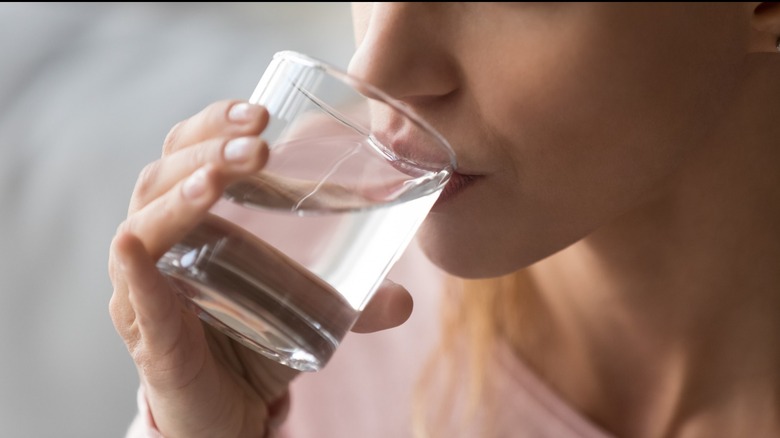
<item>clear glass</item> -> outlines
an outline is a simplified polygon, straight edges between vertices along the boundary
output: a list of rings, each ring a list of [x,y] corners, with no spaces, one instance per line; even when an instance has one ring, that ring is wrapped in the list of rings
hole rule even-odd
[[[198,227],[160,259],[157,266],[199,310],[201,318],[252,349],[290,367],[303,371],[317,371],[326,364],[400,254],[404,251],[447,182],[456,165],[455,157],[446,140],[417,115],[379,90],[327,64],[298,53],[288,51],[276,53],[249,101],[267,107],[271,117],[263,136],[271,148],[267,165],[259,172],[231,186]]]

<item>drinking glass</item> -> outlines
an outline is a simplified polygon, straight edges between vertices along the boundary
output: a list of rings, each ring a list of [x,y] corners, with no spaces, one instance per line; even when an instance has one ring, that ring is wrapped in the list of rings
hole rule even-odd
[[[269,159],[262,170],[229,186],[203,222],[161,258],[157,265],[183,296],[190,300],[204,320],[249,348],[300,371],[317,371],[327,363],[399,256],[403,253],[455,169],[457,161],[447,141],[418,115],[380,90],[324,62],[296,52],[286,51],[275,54],[249,101],[266,107],[271,117],[262,137],[269,143]]]

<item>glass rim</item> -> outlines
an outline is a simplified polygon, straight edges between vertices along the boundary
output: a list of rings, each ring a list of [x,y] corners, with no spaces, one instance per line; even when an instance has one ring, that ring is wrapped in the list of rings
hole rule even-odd
[[[392,97],[377,87],[361,79],[354,77],[343,70],[329,63],[311,56],[292,50],[284,50],[275,53],[272,59],[278,59],[280,58],[325,71],[328,74],[346,83],[356,83],[368,90],[381,101],[398,111],[418,125],[429,132],[443,147],[450,159],[450,166],[453,172],[457,169],[457,160],[454,150],[444,136],[434,127],[410,108],[404,103],[397,99]]]

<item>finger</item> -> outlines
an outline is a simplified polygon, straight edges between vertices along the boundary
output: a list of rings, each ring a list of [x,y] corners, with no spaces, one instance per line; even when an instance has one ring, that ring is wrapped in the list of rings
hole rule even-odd
[[[367,333],[379,331],[395,327],[401,325],[408,319],[412,312],[413,306],[413,300],[411,294],[403,287],[386,279],[380,288],[374,295],[362,312],[352,329],[353,332],[362,333]]]
[[[179,182],[166,193],[158,197],[138,211],[131,214],[121,227],[132,232],[140,238],[150,255],[157,258],[185,236],[204,218],[208,211],[221,196],[227,185],[260,169],[264,163],[265,154],[253,156],[251,165],[229,166],[221,166],[210,163],[199,169],[184,180]],[[256,137],[252,141],[261,142]]]
[[[172,291],[167,279],[158,271],[153,261],[137,237],[128,232],[124,232],[117,235],[115,242],[115,249],[118,262],[126,283],[127,291],[127,299],[135,314],[134,322],[145,341],[145,347],[167,347],[173,344],[174,338],[179,336],[181,329],[181,313],[182,305]]]
[[[127,288],[124,279],[124,275],[119,267],[118,261],[115,255],[115,251],[113,241],[109,259],[109,272],[111,281],[114,286],[113,292],[109,302],[109,313],[113,324],[117,332],[129,347],[133,346],[138,339],[134,331],[135,314],[127,298]]]
[[[209,163],[213,163],[217,166],[238,173],[255,170],[266,163],[268,158],[268,148],[266,142],[255,136],[247,136],[230,139],[226,138],[218,138],[210,139],[166,156],[146,166],[142,171],[136,183],[129,209],[130,213],[138,210],[171,189],[178,182],[198,169]]]
[[[214,166],[209,164],[197,170],[186,179],[175,186],[164,195],[156,199],[130,216],[121,224],[119,232],[129,232],[135,235],[140,239],[147,251],[155,260],[162,256],[168,249],[181,240],[202,220],[216,201],[220,198],[225,182]]]
[[[120,266],[127,282],[128,300],[135,313],[135,320],[134,324],[140,339],[131,349],[132,355],[146,382],[159,389],[164,388],[179,389],[192,382],[194,377],[203,371],[207,363],[208,349],[202,325],[196,314],[187,309],[172,287],[170,282],[157,269],[154,260],[146,251],[141,241],[130,233],[119,234],[116,240],[116,251]]]
[[[167,155],[188,146],[216,137],[234,137],[260,134],[267,124],[269,116],[267,111],[264,107],[239,100],[223,100],[211,104],[193,116],[180,122],[173,127],[166,137],[163,144],[163,154]]]

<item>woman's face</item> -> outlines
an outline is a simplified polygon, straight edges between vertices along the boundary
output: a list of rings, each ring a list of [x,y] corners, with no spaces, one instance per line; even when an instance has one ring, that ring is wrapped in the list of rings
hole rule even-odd
[[[465,186],[436,205],[418,236],[427,255],[445,270],[467,278],[505,274],[534,262],[574,242],[664,190],[671,173],[680,169],[685,158],[705,146],[709,128],[718,124],[725,107],[734,97],[748,44],[750,3],[413,3],[356,3],[353,8],[358,48],[349,70],[409,104],[448,139],[458,155],[459,173],[471,176],[454,178]]]

